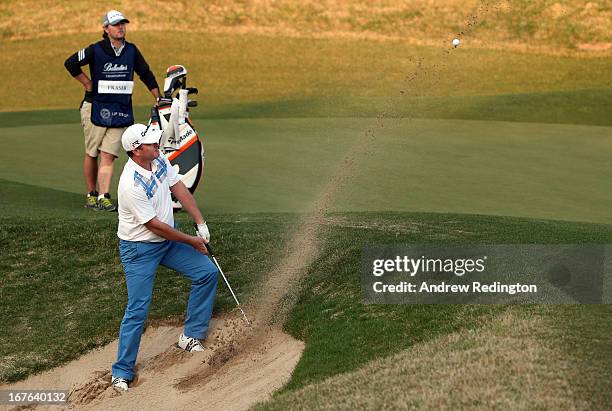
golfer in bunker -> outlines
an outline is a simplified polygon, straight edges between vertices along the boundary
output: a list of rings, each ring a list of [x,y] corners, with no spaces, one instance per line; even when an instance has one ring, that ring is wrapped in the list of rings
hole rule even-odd
[[[118,188],[118,230],[120,258],[124,269],[128,294],[128,301],[120,329],[117,358],[112,367],[112,385],[115,389],[125,391],[135,376],[134,369],[144,324],[150,305],[156,269],[160,264],[178,271],[192,280],[183,334],[178,337],[178,346],[189,352],[204,351],[200,340],[206,336],[216,293],[218,271],[207,255],[206,243],[210,240],[209,231],[193,197],[167,159],[159,150],[159,142],[163,131],[156,127],[150,127],[140,124],[134,124],[126,129],[122,136],[122,145],[129,158],[121,175]],[[175,229],[174,224],[171,192],[176,197],[197,224],[197,236],[191,236]]]

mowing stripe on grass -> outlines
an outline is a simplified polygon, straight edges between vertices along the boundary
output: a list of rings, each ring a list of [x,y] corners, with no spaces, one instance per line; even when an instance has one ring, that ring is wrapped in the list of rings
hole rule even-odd
[[[603,176],[612,174],[612,166],[606,155],[612,147],[612,127],[450,120],[409,120],[389,119],[385,128],[377,132],[377,140],[367,160],[355,163],[356,180],[340,193],[331,206],[333,211],[431,211],[506,215],[607,223],[612,222],[610,207],[612,195]],[[195,196],[206,213],[275,212],[304,212],[325,186],[346,149],[375,120],[366,118],[321,118],[317,119],[245,119],[196,121],[196,127],[204,137],[207,156],[203,178]],[[0,144],[10,146],[13,141],[28,142],[27,150],[0,151],[0,178],[85,195],[85,188],[81,174],[83,150],[80,126],[73,124],[2,129]],[[123,154],[116,164],[111,194],[115,194],[117,178],[126,158]]]
[[[414,118],[484,120],[612,126],[612,116],[607,115],[612,109],[612,89],[579,89],[578,90],[467,96],[425,97],[406,97],[399,100],[399,105],[394,108],[394,115]],[[239,103],[230,103],[206,104],[192,110],[190,116],[198,123],[204,123],[207,119],[302,118],[365,117],[375,117],[385,101],[380,97],[373,96],[363,97],[359,96],[347,97],[316,97],[305,99],[288,99]],[[78,112],[76,108],[7,112],[0,112],[0,128],[78,123],[80,120]],[[138,106],[134,108],[136,120],[145,123],[150,115],[150,106]]]

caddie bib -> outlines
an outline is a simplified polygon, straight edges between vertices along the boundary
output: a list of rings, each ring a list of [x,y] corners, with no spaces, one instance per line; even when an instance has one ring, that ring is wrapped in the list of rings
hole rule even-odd
[[[112,128],[126,127],[134,123],[132,104],[133,79],[136,48],[131,44],[126,42],[120,56],[111,56],[104,51],[100,42],[94,45],[94,63],[92,69],[92,76],[93,88],[91,118],[92,123],[98,126]]]

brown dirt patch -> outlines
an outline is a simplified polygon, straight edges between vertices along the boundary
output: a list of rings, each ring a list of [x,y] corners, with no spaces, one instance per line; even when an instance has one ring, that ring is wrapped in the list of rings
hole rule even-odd
[[[310,385],[295,392],[280,395],[269,409],[283,409],[288,406],[294,409],[464,409],[588,409],[592,406],[574,396],[572,388],[573,375],[571,361],[566,354],[546,341],[541,334],[550,328],[538,317],[528,318],[510,311],[477,330],[466,330],[439,338],[431,342],[419,344],[396,355],[372,362],[357,371],[335,376],[319,383]]]
[[[516,0],[490,1],[466,0],[449,0],[434,2],[427,0],[402,1],[396,0],[352,0],[340,2],[328,1],[257,0],[246,2],[239,0],[196,2],[180,1],[154,1],[145,3],[130,0],[122,2],[120,8],[131,20],[129,31],[175,31],[179,24],[193,33],[224,33],[295,37],[333,37],[405,41],[414,44],[438,45],[462,34],[463,28],[472,18],[473,9],[482,17],[472,24],[476,29],[469,34],[470,44],[478,47],[532,51],[556,54],[605,53],[610,49],[579,48],[578,44],[604,44],[612,40],[609,23],[612,19],[612,8],[603,0],[585,3],[577,0],[560,2],[549,0],[520,1]],[[5,1],[0,4],[0,39],[11,40],[101,32],[101,18],[110,6],[103,3],[80,0],[67,1],[35,0]],[[180,16],[180,21],[169,16]]]

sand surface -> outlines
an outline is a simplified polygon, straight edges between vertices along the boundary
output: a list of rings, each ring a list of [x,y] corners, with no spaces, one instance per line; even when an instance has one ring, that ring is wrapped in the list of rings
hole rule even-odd
[[[0,389],[58,389],[70,391],[70,404],[63,408],[112,409],[191,409],[203,407],[210,409],[245,409],[257,402],[265,399],[288,380],[303,351],[304,344],[274,327],[262,327],[258,335],[258,345],[239,351],[222,363],[211,361],[219,349],[231,344],[229,338],[244,327],[237,315],[231,313],[212,320],[209,336],[204,343],[206,351],[201,353],[187,353],[175,346],[181,327],[168,326],[150,327],[143,336],[137,364],[138,377],[127,393],[117,393],[110,385],[110,366],[116,357],[117,341],[95,350],[64,366],[33,376],[22,382],[0,387]],[[40,407],[36,409],[58,409],[58,406]],[[195,381],[193,376],[200,376],[201,380]]]

